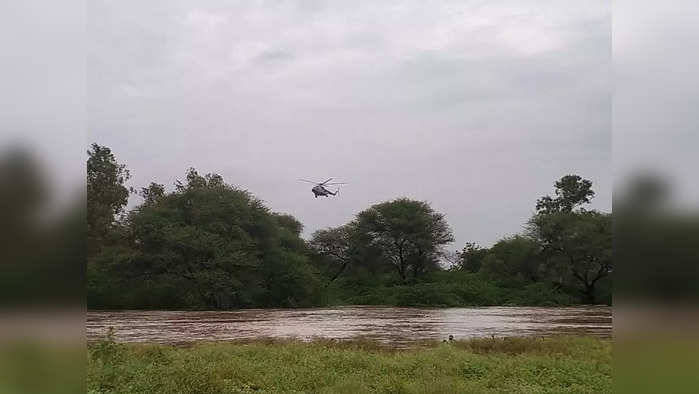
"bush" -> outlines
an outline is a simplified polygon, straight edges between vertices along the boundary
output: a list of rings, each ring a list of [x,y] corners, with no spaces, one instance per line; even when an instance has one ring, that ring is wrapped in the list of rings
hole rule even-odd
[[[512,292],[505,302],[506,304],[523,305],[552,306],[561,306],[574,304],[576,302],[575,298],[570,295],[556,289],[551,285],[547,283],[532,283]]]
[[[438,283],[424,283],[411,286],[397,286],[392,289],[394,293],[393,298],[395,305],[400,306],[457,306],[461,304],[461,300],[452,290],[449,286],[442,286]]]
[[[434,306],[441,307],[511,305],[546,306],[558,306],[576,304],[579,300],[576,295],[572,295],[545,282],[511,281],[505,285],[489,279],[483,275],[460,271],[443,271],[433,273],[422,282],[412,285],[370,285],[350,278],[337,281],[326,289],[333,305],[349,304],[354,305]]]

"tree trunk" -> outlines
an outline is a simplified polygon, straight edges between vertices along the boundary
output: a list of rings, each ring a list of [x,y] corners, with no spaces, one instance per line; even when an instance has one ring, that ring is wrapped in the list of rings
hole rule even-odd
[[[349,261],[344,261],[346,262],[343,262],[340,268],[333,276],[326,285],[326,287],[340,276],[344,271],[348,265],[349,263]]]
[[[585,288],[584,293],[585,303],[590,304],[595,304],[595,286],[594,282],[589,284],[585,284]]]
[[[399,266],[398,268],[402,281],[403,284],[407,284],[406,272],[406,268],[405,266],[403,246],[404,242],[402,242],[398,244],[399,259]]]
[[[419,274],[423,266],[423,259],[424,253],[421,249],[418,252],[418,257],[415,262],[413,266],[413,275],[412,282],[414,285],[417,281],[418,274]]]
[[[401,262],[400,264],[397,268],[403,284],[406,284],[407,282],[404,266]]]
[[[578,272],[574,270],[572,272],[574,278],[580,281],[584,288],[582,292],[583,298],[585,303],[590,304],[594,304],[594,286],[596,280],[590,281],[588,277],[587,271],[584,276]]]
[[[607,265],[601,265],[597,272],[595,277],[586,285],[585,294],[586,292],[587,301],[592,304],[596,303],[595,294],[595,286],[598,281],[608,275],[609,269]]]

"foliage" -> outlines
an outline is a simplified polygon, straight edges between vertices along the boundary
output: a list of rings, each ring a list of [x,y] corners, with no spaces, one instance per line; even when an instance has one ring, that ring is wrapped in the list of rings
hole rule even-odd
[[[512,237],[506,238],[499,241],[489,249],[484,259],[481,270],[494,279],[506,279],[515,278],[526,281],[535,282],[541,278],[542,274],[542,266],[539,254],[539,244],[532,239],[524,236],[517,235]]]
[[[331,282],[335,280],[345,271],[352,260],[353,236],[355,229],[355,225],[349,224],[348,225],[316,231],[313,235],[310,244],[311,248],[320,256],[325,259],[327,265],[333,267],[333,272],[329,272],[329,281]]]
[[[463,270],[474,273],[480,271],[484,260],[487,255],[489,250],[478,245],[472,242],[468,242],[459,254],[459,260],[454,269],[459,270]]]
[[[563,306],[572,305],[578,302],[577,297],[562,291],[553,284],[547,282],[533,283],[524,281],[504,284],[500,281],[493,280],[483,275],[465,272],[443,271],[430,274],[423,282],[410,285],[394,284],[380,279],[365,283],[350,277],[340,278],[327,288],[330,295],[329,305],[378,305],[464,307],[469,306],[521,305],[546,306]]]
[[[598,291],[595,286],[602,279],[608,276],[612,270],[612,215],[583,209],[580,205],[588,203],[595,196],[591,188],[592,183],[576,175],[566,175],[555,183],[557,197],[554,199],[548,196],[541,198],[537,203],[537,212],[528,223],[528,235],[541,247],[541,256],[545,261],[545,269],[549,279],[554,281],[560,288],[575,286],[579,287],[582,293],[584,302],[595,303]],[[606,300],[612,300],[607,295]]]
[[[270,213],[263,203],[248,193],[227,184],[216,174],[199,175],[194,169],[189,169],[184,182],[177,182],[175,192],[162,194],[162,187],[150,185],[144,203],[128,214],[125,224],[128,230],[123,242],[95,256],[88,272],[94,297],[88,297],[92,306],[143,308],[234,308],[260,306],[306,306],[312,303],[319,283],[304,253],[304,243],[299,239],[300,223],[291,217]]]
[[[538,200],[536,206],[537,213],[572,212],[576,206],[589,203],[594,196],[594,192],[591,188],[593,183],[577,175],[566,175],[555,183],[555,198],[548,196],[543,197]]]
[[[404,198],[400,198],[395,200],[375,205],[357,215],[357,221],[358,231],[367,235],[371,244],[383,251],[385,259],[396,269],[403,283],[407,283],[410,278],[414,284],[420,274],[438,269],[438,260],[442,251],[442,247],[453,241],[453,236],[443,214],[434,211],[428,203]]]
[[[541,246],[550,265],[548,269],[562,286],[571,279],[579,284],[587,302],[595,303],[595,286],[599,280],[609,275],[612,268],[612,218],[610,214],[605,214],[593,211],[580,211],[578,212],[560,212],[536,215],[530,222],[530,232]]]
[[[143,201],[128,212],[123,211],[131,190],[124,184],[130,177],[127,167],[119,163],[109,148],[93,144],[88,152],[88,228],[87,300],[89,308],[174,309],[227,309],[253,307],[298,307],[345,304],[421,305],[445,306],[514,304],[519,305],[566,305],[581,302],[611,302],[611,215],[580,208],[594,196],[590,182],[576,175],[567,175],[556,182],[555,198],[547,196],[540,199],[526,233],[501,239],[488,249],[468,242],[459,253],[445,250],[454,237],[444,215],[434,210],[427,202],[401,198],[372,205],[345,225],[316,231],[308,242],[301,238],[303,224],[291,215],[271,211],[263,202],[247,191],[226,183],[219,174],[199,174],[193,167],[171,192],[162,184],[152,182],[138,192]],[[442,268],[447,260],[452,268]]]
[[[699,216],[696,210],[687,210],[685,206],[679,205],[667,180],[656,174],[638,174],[628,180],[619,193],[615,193],[614,234],[614,268],[625,280],[616,283],[614,288],[615,296],[620,299],[649,300],[662,300],[666,302],[682,302],[699,299],[699,264],[699,254],[695,243],[699,237]]]
[[[165,190],[164,185],[152,182],[148,187],[142,188],[139,194],[144,200],[143,205],[151,205],[157,203],[165,194]]]
[[[612,391],[611,341],[585,337],[536,338],[492,338],[429,344],[423,347],[399,351],[387,349],[376,343],[321,341],[306,343],[291,341],[201,344],[187,347],[159,345],[128,345],[119,350],[119,356],[104,360],[91,345],[88,349],[87,374],[87,392],[138,393],[176,392],[221,393],[249,393],[253,392],[374,393],[396,392],[407,393],[450,393],[463,392],[500,393],[504,392],[607,393]]]
[[[87,224],[88,234],[94,237],[104,237],[109,230],[118,214],[122,213],[129,197],[130,191],[124,184],[130,178],[130,174],[125,165],[119,164],[109,148],[93,143],[88,151],[87,170]]]
[[[46,174],[32,151],[17,146],[6,146],[0,152],[0,216],[4,224],[0,229],[0,307],[31,305],[49,300],[60,303],[67,299],[71,301],[84,296],[80,289],[84,286],[85,216],[85,198],[72,199],[67,206],[59,207],[52,197]]]

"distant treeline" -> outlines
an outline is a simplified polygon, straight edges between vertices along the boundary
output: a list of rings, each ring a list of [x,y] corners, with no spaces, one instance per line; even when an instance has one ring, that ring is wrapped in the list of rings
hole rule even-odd
[[[223,309],[265,307],[299,307],[350,304],[417,305],[451,306],[466,305],[561,305],[611,302],[612,242],[611,214],[583,208],[593,197],[592,182],[570,174],[555,182],[555,197],[545,196],[537,201],[535,213],[523,234],[504,238],[488,249],[469,242],[457,253],[445,249],[454,239],[446,218],[425,202],[401,198],[370,206],[345,225],[315,232],[309,242],[301,238],[302,224],[292,216],[273,212],[251,193],[226,183],[219,174],[202,175],[191,168],[171,193],[155,182],[137,191],[126,186],[130,174],[125,165],[119,163],[109,148],[93,144],[87,154],[87,214],[88,238],[87,297],[89,309]],[[131,193],[139,193],[144,202],[126,213],[124,209]]]

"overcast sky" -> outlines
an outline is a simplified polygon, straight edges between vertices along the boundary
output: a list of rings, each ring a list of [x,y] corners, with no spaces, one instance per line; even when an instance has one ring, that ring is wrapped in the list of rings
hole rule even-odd
[[[132,186],[141,187],[154,180],[171,189],[174,181],[183,178],[187,167],[221,174],[227,182],[252,191],[273,210],[293,214],[306,225],[306,235],[317,229],[344,224],[371,204],[403,196],[429,201],[436,210],[445,213],[456,237],[455,249],[472,240],[487,246],[502,237],[520,232],[533,211],[537,197],[552,193],[554,180],[573,172],[593,181],[597,194],[592,207],[611,211],[611,25],[609,1],[344,1],[97,1],[88,2],[88,128],[91,141],[109,146],[132,173]],[[296,178],[323,179],[330,177],[348,183],[337,198],[314,199],[309,186]]]
[[[647,173],[663,176],[672,188],[673,206],[699,211],[699,184],[696,180],[699,144],[699,75],[699,57],[696,50],[696,44],[699,40],[699,26],[696,22],[699,11],[699,2],[695,0],[676,0],[667,5],[651,0],[619,0],[614,2],[614,21],[613,32],[614,63],[613,148],[615,176],[621,185],[628,179],[628,174]]]

